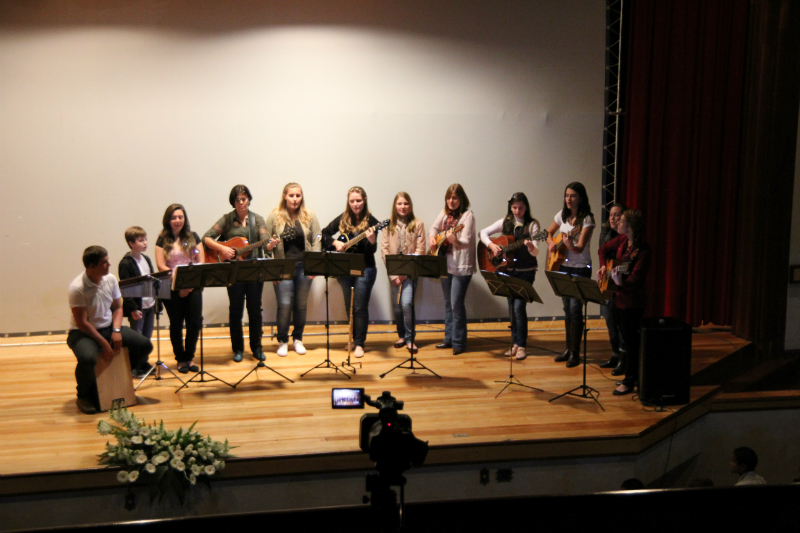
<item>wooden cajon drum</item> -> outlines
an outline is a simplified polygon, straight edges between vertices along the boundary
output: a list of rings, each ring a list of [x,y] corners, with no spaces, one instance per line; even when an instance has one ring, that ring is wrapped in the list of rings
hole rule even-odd
[[[108,411],[112,407],[114,400],[121,400],[121,407],[128,407],[136,405],[136,400],[132,380],[128,349],[123,347],[119,352],[115,353],[110,362],[99,356],[95,368],[100,411]]]

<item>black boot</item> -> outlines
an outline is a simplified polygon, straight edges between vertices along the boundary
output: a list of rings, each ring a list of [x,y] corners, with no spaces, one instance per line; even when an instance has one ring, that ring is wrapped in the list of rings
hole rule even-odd
[[[580,352],[581,354],[581,345],[583,333],[583,326],[581,322],[577,324],[571,324],[570,342],[571,340],[570,352],[571,352],[566,364],[567,369],[577,366],[581,363]]]
[[[615,368],[612,370],[611,375],[616,376],[624,375],[626,371],[627,364],[626,363],[626,356],[625,352],[619,352],[619,360]]]
[[[570,340],[571,330],[571,323],[569,319],[565,319],[566,345],[566,349],[563,354],[555,357],[554,362],[564,362],[568,360],[571,354],[570,350],[571,344]]]
[[[609,360],[599,365],[600,368],[614,368],[617,366],[619,359],[619,354],[617,353],[613,353]]]

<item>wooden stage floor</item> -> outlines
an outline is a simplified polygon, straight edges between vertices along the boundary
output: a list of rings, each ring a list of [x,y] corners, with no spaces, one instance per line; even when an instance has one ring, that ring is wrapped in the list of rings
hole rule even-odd
[[[719,386],[692,387],[692,405],[658,412],[644,407],[631,396],[612,397],[615,378],[597,366],[611,354],[603,320],[590,321],[588,384],[599,391],[604,412],[592,399],[566,397],[552,403],[548,400],[581,384],[583,367],[568,369],[552,360],[564,348],[563,322],[530,322],[529,359],[514,363],[514,375],[523,383],[543,392],[512,386],[495,399],[509,373],[508,359],[501,354],[507,349],[508,334],[502,331],[508,323],[470,324],[468,352],[458,356],[434,347],[442,338],[441,325],[418,325],[419,360],[443,377],[397,369],[381,380],[380,376],[407,356],[407,351],[394,349],[393,325],[373,325],[368,340],[368,350],[352,380],[328,370],[315,370],[301,378],[301,374],[325,359],[325,339],[322,326],[309,326],[305,340],[309,353],[279,358],[274,353],[278,343],[264,336],[267,364],[296,382],[289,383],[267,369],[256,371],[234,390],[218,382],[194,384],[176,394],[180,382],[164,371],[165,380],[148,379],[137,391],[138,405],[131,409],[140,419],[164,421],[168,428],[186,427],[198,420],[197,430],[218,440],[229,439],[239,460],[232,461],[226,476],[338,470],[370,467],[368,459],[357,446],[360,415],[376,410],[331,410],[330,403],[331,387],[363,387],[373,398],[386,389],[405,404],[405,413],[412,416],[414,434],[432,445],[427,464],[558,456],[566,451],[559,442],[579,443],[567,452],[573,455],[595,455],[597,448],[580,447],[580,442],[623,442],[630,437],[640,437],[670,418],[717,393]],[[75,406],[74,357],[65,344],[7,346],[11,344],[60,341],[63,336],[0,339],[0,450],[0,476],[97,470],[97,458],[107,439],[96,432],[96,424],[107,414],[82,415]],[[205,329],[206,370],[232,384],[241,379],[257,362],[247,353],[244,363],[232,362],[229,342],[226,330]],[[729,333],[710,331],[693,335],[693,375],[735,353],[749,344]],[[344,358],[344,335],[334,335],[331,344],[331,359],[339,365]],[[161,349],[165,363],[175,365],[166,332],[162,332]],[[632,453],[647,445],[640,442],[633,448],[607,446],[605,453]]]

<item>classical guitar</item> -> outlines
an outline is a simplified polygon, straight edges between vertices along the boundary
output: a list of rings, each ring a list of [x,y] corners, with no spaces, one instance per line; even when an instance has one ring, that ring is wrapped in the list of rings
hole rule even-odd
[[[548,254],[546,271],[557,271],[566,259],[567,250],[563,241],[563,233],[557,232],[552,238],[552,241],[556,244],[555,252]],[[577,225],[568,234],[568,238],[572,238],[578,235],[582,230],[582,225]]]
[[[444,250],[440,246],[445,242],[446,238],[447,231],[442,231],[436,235],[436,242],[434,246],[429,249],[428,255],[439,255],[439,252]],[[459,224],[453,228],[452,233],[457,235],[461,231],[463,230],[464,226],[463,224]]]
[[[601,292],[605,295],[613,295],[618,290],[618,286],[612,281],[612,271],[615,267],[618,273],[623,274],[627,274],[630,266],[630,262],[620,263],[613,259],[608,259],[606,262],[606,271],[603,277],[598,280],[598,284]]]
[[[290,240],[296,237],[296,231],[293,225],[287,225],[285,229],[277,239],[269,238],[250,244],[247,239],[240,237],[236,237],[224,242],[218,242],[219,244],[235,249],[235,256],[231,261],[243,260],[247,258],[254,249],[266,246],[272,241],[277,240]],[[205,263],[215,263],[224,262],[220,258],[220,253],[205,246]]]
[[[366,238],[369,229],[361,233],[351,239],[346,236],[348,235],[340,235],[337,240],[346,244],[343,252],[351,251],[351,250],[357,243]],[[376,232],[381,230],[389,225],[390,221],[387,219],[377,224],[371,228]]]
[[[502,251],[501,255],[495,256],[489,247],[479,241],[477,250],[479,269],[483,271],[492,272],[505,270],[509,263],[513,259],[515,251],[524,245],[524,240],[516,241],[513,236],[503,235],[499,237],[491,239],[491,242],[501,247]],[[530,237],[530,241],[545,241],[550,233],[545,229]]]

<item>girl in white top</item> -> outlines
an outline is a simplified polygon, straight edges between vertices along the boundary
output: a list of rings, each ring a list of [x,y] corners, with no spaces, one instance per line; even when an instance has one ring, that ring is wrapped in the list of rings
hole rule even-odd
[[[563,208],[554,216],[554,221],[548,228],[548,249],[551,254],[556,252],[557,243],[553,240],[558,232],[566,250],[565,259],[558,271],[575,276],[591,278],[591,261],[590,242],[595,223],[585,188],[580,182],[572,182],[565,188]],[[581,301],[577,299],[562,297],[565,315],[566,351],[555,358],[556,362],[566,362],[567,367],[577,366],[580,362],[580,348],[583,331],[583,310]],[[581,228],[570,237],[570,233],[577,227]]]

